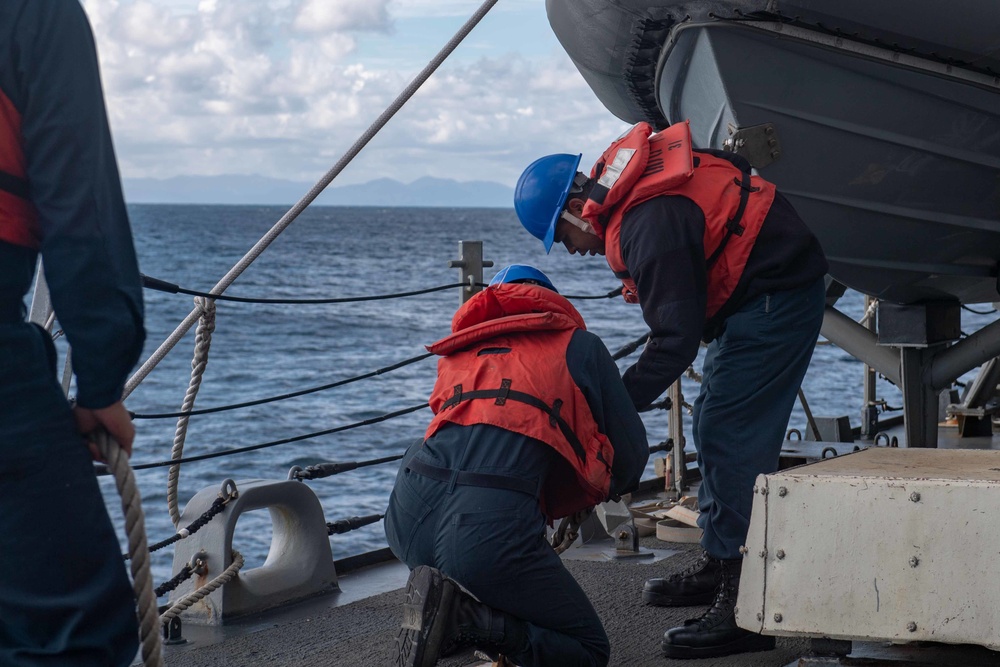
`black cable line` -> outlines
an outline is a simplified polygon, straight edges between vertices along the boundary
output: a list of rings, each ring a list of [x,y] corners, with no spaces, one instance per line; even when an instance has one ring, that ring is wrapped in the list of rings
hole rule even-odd
[[[293,478],[299,480],[313,480],[320,479],[361,468],[402,460],[403,454],[358,462],[328,462],[311,465],[303,469],[295,469],[289,474]]]
[[[971,313],[979,315],[988,315],[992,314],[997,313],[997,309],[995,308],[991,310],[987,311],[981,311],[975,310],[963,304],[961,307],[965,310]]]
[[[194,410],[183,412],[146,414],[136,413],[129,413],[133,419],[177,418],[185,416],[192,416],[209,414],[259,405],[283,400],[326,390],[386,373],[427,358],[434,355],[430,353],[426,353],[368,373],[321,386],[289,393],[274,397],[264,398],[237,404]]]
[[[374,424],[411,413],[429,407],[428,402],[420,405],[413,406],[356,423],[260,444],[245,447],[230,449],[202,455],[164,461],[133,465],[133,470],[141,470],[182,464],[206,460],[230,455],[249,452],[295,442]],[[99,466],[94,466],[98,474],[107,474],[106,468],[102,473]]]
[[[354,516],[349,518],[327,523],[328,535],[341,534],[372,524],[384,519],[384,515],[379,514],[364,516]]]
[[[621,286],[617,286],[605,294],[599,295],[563,295],[568,299],[584,300],[599,299],[605,299],[614,298],[621,295]]]
[[[462,287],[464,283],[456,283],[419,290],[390,294],[355,297],[327,298],[323,299],[284,299],[239,297],[220,294],[216,294],[183,288],[178,285],[143,275],[142,278],[144,287],[169,293],[178,293],[221,301],[266,304],[327,304],[357,302],[402,298]]]
[[[631,354],[642,345],[644,345],[650,336],[648,332],[638,338],[622,347],[612,355],[612,358],[617,361]]]
[[[184,288],[169,282],[147,276],[141,275],[144,287],[162,292],[176,294],[182,294],[222,301],[245,303],[270,304],[329,304],[359,302],[403,298],[452,289],[465,286],[465,283],[456,283],[418,290],[398,293],[357,297],[350,297],[315,299],[287,299],[240,297],[221,294],[216,294]],[[568,299],[576,299],[580,300],[613,298],[621,293],[621,288],[617,287],[603,295],[564,295]],[[475,283],[476,287],[484,288],[488,285],[484,283]]]
[[[173,578],[163,583],[154,589],[154,596],[158,598],[176,589],[182,583],[193,576],[195,570],[188,564],[183,567]]]
[[[219,497],[213,503],[208,510],[185,528],[186,535],[179,532],[168,538],[150,546],[147,550],[151,553],[171,545],[182,539],[195,533],[225,509],[225,508],[230,499]],[[132,557],[127,553],[122,553],[123,560],[128,560]]]

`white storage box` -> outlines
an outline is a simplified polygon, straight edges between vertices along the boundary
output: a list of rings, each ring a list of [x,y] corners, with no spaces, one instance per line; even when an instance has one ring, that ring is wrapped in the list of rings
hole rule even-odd
[[[741,627],[770,635],[824,637],[862,641],[926,641],[976,644],[1000,650],[1000,451],[874,448],[758,477],[739,593],[737,621]]]

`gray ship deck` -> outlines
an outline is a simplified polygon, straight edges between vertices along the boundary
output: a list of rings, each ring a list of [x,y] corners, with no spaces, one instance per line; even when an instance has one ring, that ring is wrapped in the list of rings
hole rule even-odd
[[[167,647],[166,662],[171,667],[216,667],[300,665],[304,667],[372,667],[392,664],[392,649],[401,618],[402,587],[352,601],[344,600],[358,593],[358,588],[373,591],[380,573],[403,584],[406,569],[395,563],[344,577],[341,581],[342,593],[230,624],[223,632],[210,632],[188,625],[183,632],[194,639],[189,645]],[[702,611],[704,607],[669,609],[649,607],[641,603],[639,592],[645,579],[685,568],[697,555],[696,545],[668,544],[652,538],[643,538],[643,546],[660,550],[668,548],[679,553],[657,562],[588,561],[568,559],[564,562],[586,591],[601,616],[612,645],[611,665],[646,666],[673,664],[660,653],[660,638],[665,630]],[[785,666],[809,650],[806,639],[779,638],[775,651],[694,662],[704,667]],[[483,664],[468,653],[438,662],[444,667],[460,667]]]
[[[362,667],[391,665],[395,637],[400,623],[406,567],[394,560],[341,575],[339,592],[231,622],[218,629],[185,625],[182,631],[188,643],[164,647],[168,667],[279,667],[287,665],[306,667]],[[588,546],[563,560],[589,596],[604,623],[612,645],[611,665],[630,667],[686,665],[701,667],[768,667],[838,665],[924,667],[928,666],[983,667],[1000,664],[1000,654],[975,647],[946,647],[942,645],[889,647],[884,645],[854,643],[854,652],[843,662],[815,658],[800,662],[800,658],[809,654],[810,643],[808,639],[778,637],[776,650],[704,660],[668,660],[659,649],[663,631],[701,613],[705,607],[667,609],[645,606],[639,597],[644,579],[682,570],[698,556],[699,545],[667,543],[647,536],[641,539],[641,546],[656,551],[656,559],[611,560],[595,552],[612,542]],[[1000,437],[959,438],[955,428],[941,428],[940,448],[1000,449]],[[462,667],[485,664],[468,653],[439,661],[443,667]],[[824,445],[805,443],[797,450],[801,454]],[[902,428],[896,427],[887,432],[903,440]],[[844,454],[853,446],[840,444]]]

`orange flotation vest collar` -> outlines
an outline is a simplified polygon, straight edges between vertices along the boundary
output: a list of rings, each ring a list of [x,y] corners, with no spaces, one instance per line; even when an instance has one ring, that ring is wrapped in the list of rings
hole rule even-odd
[[[621,250],[620,230],[622,219],[628,210],[654,197],[669,195],[685,196],[699,206],[705,217],[704,244],[707,274],[707,291],[706,320],[714,316],[734,292],[775,195],[774,185],[737,167],[728,160],[692,150],[689,123],[684,121],[655,134],[647,123],[639,123],[607,149],[593,167],[590,177],[597,180],[584,206],[582,217],[593,225],[605,243],[606,258],[611,268],[623,283],[623,297],[632,304],[639,301],[638,290],[624,263]]]
[[[0,241],[36,249],[41,245],[41,234],[37,213],[29,198],[29,190],[26,178],[26,163],[21,132],[21,116],[8,97],[0,90]]]
[[[426,348],[439,356],[438,377],[429,401],[435,416],[424,435],[426,440],[447,423],[463,425],[490,424],[537,440],[554,448],[561,457],[543,484],[540,500],[543,512],[551,521],[608,500],[614,451],[607,437],[599,430],[585,397],[573,380],[566,363],[566,350],[576,329],[586,329],[582,317],[565,298],[543,287],[527,284],[499,284],[478,293],[459,309],[452,321],[452,334]]]

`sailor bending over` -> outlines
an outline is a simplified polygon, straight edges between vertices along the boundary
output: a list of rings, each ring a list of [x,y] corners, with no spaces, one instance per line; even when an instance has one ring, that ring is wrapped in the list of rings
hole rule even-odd
[[[692,431],[702,477],[698,494],[704,555],[697,567],[676,577],[646,581],[642,599],[655,606],[713,605],[701,618],[666,632],[660,646],[670,658],[708,657],[774,648],[774,640],[736,627],[734,610],[741,568],[740,548],[746,541],[755,476],[776,470],[782,441],[797,391],[808,366],[823,318],[827,262],[816,238],[773,184],[751,174],[750,164],[734,153],[692,149],[686,121],[656,134],[642,122],[608,148],[594,166],[589,177],[577,171],[580,155],[556,154],[538,159],[523,172],[515,190],[515,208],[524,227],[543,242],[546,252],[559,241],[572,253],[604,255],[624,287],[625,300],[639,304],[651,335],[638,361],[622,377],[636,408],[647,407],[695,361],[701,339],[708,343],[700,393],[694,403]]]

